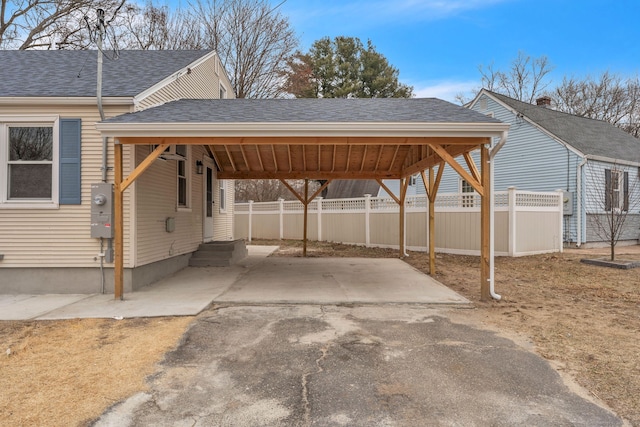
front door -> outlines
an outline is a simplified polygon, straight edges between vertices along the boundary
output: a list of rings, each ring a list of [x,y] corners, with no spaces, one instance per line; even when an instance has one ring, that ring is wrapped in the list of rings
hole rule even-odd
[[[214,187],[215,171],[213,162],[209,159],[205,158],[203,162],[204,168],[203,173],[204,181],[203,190],[204,188],[203,203],[203,241],[208,242],[213,240],[214,232],[213,218],[214,196]]]

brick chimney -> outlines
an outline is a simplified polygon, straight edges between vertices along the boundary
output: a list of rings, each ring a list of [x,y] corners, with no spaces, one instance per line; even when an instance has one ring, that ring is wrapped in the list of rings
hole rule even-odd
[[[542,96],[544,97],[537,98],[536,101],[536,105],[538,106],[542,106],[546,108],[551,108],[551,98],[548,96]]]

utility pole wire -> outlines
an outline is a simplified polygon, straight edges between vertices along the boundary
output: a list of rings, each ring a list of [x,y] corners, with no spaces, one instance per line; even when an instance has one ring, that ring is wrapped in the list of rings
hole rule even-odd
[[[277,5],[271,9],[268,13],[269,14],[276,10],[277,9],[285,3],[286,3],[287,0],[284,0],[282,1]]]

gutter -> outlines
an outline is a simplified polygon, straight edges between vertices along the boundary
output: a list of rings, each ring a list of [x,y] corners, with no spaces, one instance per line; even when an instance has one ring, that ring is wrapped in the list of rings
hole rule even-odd
[[[494,271],[495,267],[494,263],[495,253],[495,231],[494,227],[495,223],[495,218],[494,171],[493,162],[495,157],[505,144],[507,140],[508,131],[503,131],[499,141],[489,152],[490,184],[491,187],[490,192],[490,227],[491,231],[490,236],[490,243],[489,266],[490,294],[492,298],[498,301],[503,297],[495,292],[495,276]]]
[[[505,125],[501,123],[461,123],[403,122],[294,122],[284,121],[262,122],[208,122],[203,117],[203,121],[185,122],[153,122],[110,120],[97,123],[96,127],[103,135],[113,137],[159,137],[163,138],[174,137],[209,137],[213,135],[220,137],[313,137],[387,137],[408,138],[441,137],[490,138],[505,131]],[[149,115],[154,113],[147,110],[126,116],[134,120],[139,114]]]

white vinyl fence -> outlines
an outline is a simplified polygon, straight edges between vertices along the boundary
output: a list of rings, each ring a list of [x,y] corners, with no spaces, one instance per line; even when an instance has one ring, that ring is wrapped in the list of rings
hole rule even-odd
[[[495,219],[494,234],[496,255],[519,256],[562,251],[563,221],[563,201],[562,192],[538,192],[518,191],[511,187],[507,192],[495,192]],[[393,199],[367,196],[362,198],[344,199],[326,199],[318,198],[309,204],[308,215],[308,239],[378,247],[399,248],[399,207]],[[476,255],[480,255],[480,196],[474,193],[438,195],[435,204],[435,243],[437,252]],[[303,205],[298,201],[279,201],[274,202],[248,203],[235,204],[234,232],[235,238],[254,239],[292,239],[301,240],[303,236]],[[428,199],[423,196],[407,196],[405,213],[406,234],[405,241],[408,250],[427,251],[428,211]]]

